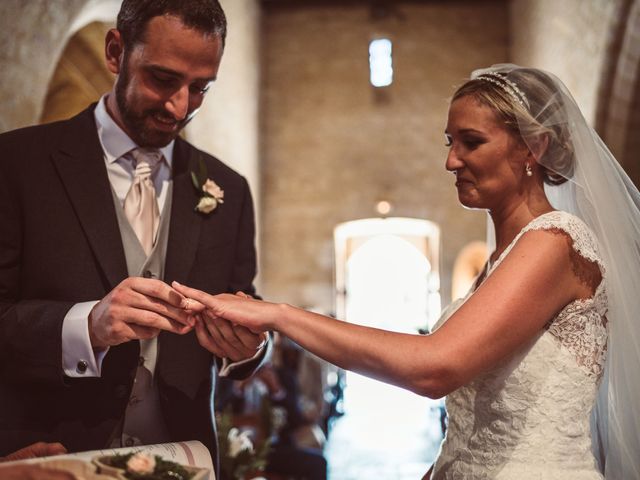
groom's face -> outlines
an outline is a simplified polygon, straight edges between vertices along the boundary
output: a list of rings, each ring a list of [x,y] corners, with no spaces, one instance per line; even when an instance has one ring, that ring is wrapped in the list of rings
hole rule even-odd
[[[160,16],[150,19],[140,42],[129,48],[123,46],[114,73],[118,74],[114,90],[115,106],[110,113],[137,145],[144,147],[161,148],[176,138],[184,126],[194,117],[201,105],[205,95],[216,77],[223,50],[222,40],[219,36],[207,34],[185,26],[179,18],[172,16]],[[112,37],[113,41],[121,41],[119,34],[115,32]],[[110,46],[108,36],[107,51]]]

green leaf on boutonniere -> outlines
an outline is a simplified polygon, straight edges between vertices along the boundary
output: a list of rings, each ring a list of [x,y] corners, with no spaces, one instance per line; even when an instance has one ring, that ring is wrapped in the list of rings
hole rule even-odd
[[[198,171],[197,175],[194,171],[191,171],[191,177],[193,184],[197,191],[201,192],[202,186],[206,180],[208,172],[207,169],[206,164],[201,155],[198,159]]]
[[[200,180],[201,178],[201,183],[202,185],[205,181],[208,175],[208,173],[206,165],[204,160],[201,156],[199,159],[199,166],[198,164],[199,169],[198,176]]]
[[[191,178],[194,186],[199,192],[201,189],[201,185],[194,171],[191,172]]]

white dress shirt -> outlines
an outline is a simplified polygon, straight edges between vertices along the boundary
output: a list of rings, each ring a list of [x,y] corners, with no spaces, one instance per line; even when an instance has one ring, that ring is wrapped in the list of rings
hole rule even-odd
[[[68,377],[99,377],[103,360],[108,350],[94,352],[90,343],[88,324],[88,317],[91,310],[99,301],[98,300],[78,303],[71,308],[63,320],[62,337],[63,370]],[[133,179],[135,168],[131,159],[125,155],[137,146],[111,117],[106,108],[106,95],[101,98],[96,107],[94,113],[99,139],[104,155],[104,159],[111,186],[122,206]],[[156,170],[153,180],[157,196],[159,209],[162,213],[171,179],[171,170],[174,143],[173,141],[160,150],[164,158]],[[155,351],[150,359],[152,373],[155,365]],[[145,351],[140,353],[145,357]]]

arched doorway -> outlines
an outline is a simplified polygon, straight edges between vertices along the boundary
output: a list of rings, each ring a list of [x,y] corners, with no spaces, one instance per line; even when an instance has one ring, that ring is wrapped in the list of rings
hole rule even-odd
[[[456,258],[453,269],[452,280],[452,294],[451,299],[454,300],[464,297],[467,293],[475,280],[483,270],[486,261],[488,257],[488,250],[486,242],[480,241],[474,241],[464,246]]]
[[[339,225],[334,232],[336,258],[337,316],[347,321],[378,328],[407,333],[428,330],[440,313],[439,269],[440,230],[436,224],[425,220],[402,218],[356,220]],[[348,371],[344,396],[344,416],[334,423],[326,450],[331,480],[345,480],[371,478],[415,479],[424,474],[435,455],[442,436],[440,417],[440,403]]]

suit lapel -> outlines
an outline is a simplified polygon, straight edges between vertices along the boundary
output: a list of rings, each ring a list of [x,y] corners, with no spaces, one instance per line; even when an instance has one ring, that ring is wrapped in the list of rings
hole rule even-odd
[[[168,283],[175,280],[186,285],[197,251],[202,221],[201,215],[193,211],[200,197],[191,180],[191,173],[197,165],[199,152],[178,138],[174,148],[172,173],[173,183],[173,194],[165,267],[164,280]],[[195,365],[209,365],[207,361],[194,361],[189,357],[207,355],[203,349],[199,348],[194,332],[181,336],[162,331],[159,337],[160,353],[158,357],[157,371],[164,382],[174,387],[179,385],[179,390],[186,393],[188,397],[194,397],[203,374],[191,371],[186,376],[182,361],[191,368]],[[205,378],[208,372],[204,372]]]
[[[70,120],[66,135],[60,141],[60,149],[52,154],[52,159],[95,256],[112,288],[127,276],[127,267],[108,177],[93,115],[94,105]]]
[[[201,215],[193,211],[200,197],[191,180],[191,171],[196,171],[199,152],[179,138],[175,142],[173,164],[173,194],[167,251],[165,263],[165,280],[169,282],[175,280],[182,283],[187,282],[187,276],[195,259],[202,221]]]

